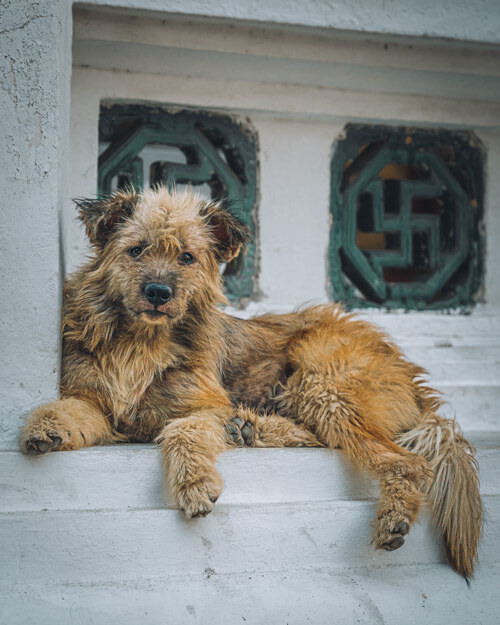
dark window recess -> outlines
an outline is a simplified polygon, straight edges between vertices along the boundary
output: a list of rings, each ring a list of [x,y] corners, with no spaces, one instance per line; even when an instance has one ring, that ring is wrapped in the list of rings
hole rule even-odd
[[[331,211],[333,215],[330,243],[330,274],[334,299],[343,301],[349,309],[370,306],[393,309],[460,309],[464,311],[477,300],[482,282],[484,245],[481,229],[483,210],[483,150],[477,138],[470,132],[378,126],[348,125],[343,136],[335,145],[331,168]]]
[[[242,124],[231,116],[205,111],[172,109],[138,104],[120,104],[103,102],[100,109],[99,132],[98,194],[104,195],[117,189],[131,187],[139,189],[160,184],[182,188],[189,185],[207,199],[221,200],[227,210],[248,225],[254,236],[255,232],[254,214],[256,203],[257,169],[257,136],[248,123]],[[253,241],[244,252],[225,267],[224,272],[226,295],[233,301],[252,295],[254,288],[255,262],[255,245]]]

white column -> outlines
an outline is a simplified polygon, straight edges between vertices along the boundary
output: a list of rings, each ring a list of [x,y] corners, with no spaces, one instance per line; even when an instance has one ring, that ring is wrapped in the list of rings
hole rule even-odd
[[[17,434],[24,414],[40,402],[54,398],[57,394],[61,279],[61,261],[59,231],[59,215],[61,203],[66,193],[65,186],[68,156],[69,85],[71,70],[71,3],[64,0],[41,0],[35,3],[24,0],[11,1],[1,18],[2,32],[0,39],[0,74],[3,87],[0,91],[0,142],[4,148],[0,151],[1,193],[0,262],[2,277],[0,284],[0,449],[17,448]]]
[[[285,305],[288,310],[305,302],[318,303],[328,301],[328,267],[327,258],[330,217],[329,206],[329,174],[331,150],[335,138],[341,130],[342,124],[287,120],[262,119],[253,121],[259,133],[260,155],[260,189],[259,220],[260,264],[259,287],[266,304],[271,309],[278,310]]]

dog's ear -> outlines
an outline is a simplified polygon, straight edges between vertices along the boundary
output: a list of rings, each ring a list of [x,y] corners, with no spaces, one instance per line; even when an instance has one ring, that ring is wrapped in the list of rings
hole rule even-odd
[[[240,252],[242,248],[250,239],[250,231],[249,227],[233,216],[216,203],[209,203],[203,207],[200,214],[204,217],[214,241],[216,257],[219,263],[228,263],[236,257]]]
[[[137,202],[137,193],[133,191],[122,192],[122,190],[105,197],[96,199],[90,199],[78,198],[74,200],[79,211],[79,215],[86,228],[87,235],[91,243],[99,247],[104,247],[118,224],[124,221],[132,215]]]

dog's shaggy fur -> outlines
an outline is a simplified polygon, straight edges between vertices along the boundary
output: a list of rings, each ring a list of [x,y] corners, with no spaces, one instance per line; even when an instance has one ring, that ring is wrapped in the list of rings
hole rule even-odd
[[[21,446],[30,454],[124,441],[158,441],[164,456],[169,483],[178,506],[190,517],[208,514],[222,491],[222,480],[215,467],[216,454],[244,439],[258,446],[324,446],[343,449],[356,464],[380,478],[380,496],[373,537],[374,547],[392,550],[401,546],[424,498],[429,500],[433,519],[444,540],[452,567],[467,579],[473,572],[482,521],[476,462],[470,445],[460,436],[454,423],[436,416],[440,402],[436,392],[422,382],[423,370],[406,360],[397,347],[375,327],[346,314],[336,305],[316,307],[285,315],[269,315],[244,321],[224,314],[216,306],[224,301],[218,264],[234,259],[249,236],[246,228],[216,204],[204,202],[192,194],[175,194],[162,188],[141,193],[118,192],[103,200],[82,200],[77,204],[95,253],[85,266],[68,280],[64,294],[63,336],[64,344],[60,400],[38,407],[29,417],[21,435]]]

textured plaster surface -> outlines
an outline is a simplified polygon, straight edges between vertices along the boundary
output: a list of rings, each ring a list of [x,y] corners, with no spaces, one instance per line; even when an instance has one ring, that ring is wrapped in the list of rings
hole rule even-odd
[[[157,625],[161,623],[180,625],[202,624],[232,625],[239,623],[250,625],[269,623],[280,625],[329,625],[336,623],[360,625],[442,625],[449,623],[456,625],[498,625],[497,607],[491,597],[497,596],[500,573],[499,568],[485,567],[478,572],[472,589],[467,589],[463,581],[444,565],[373,566],[339,567],[334,566],[285,568],[269,571],[260,568],[228,573],[210,567],[210,556],[195,576],[169,575],[150,577],[139,574],[122,583],[105,582],[59,585],[11,587],[4,620],[11,625],[25,625],[36,614],[38,623],[59,623],[113,625]],[[266,554],[267,560],[290,550],[290,542]],[[333,515],[326,522],[333,522]],[[317,548],[310,542],[310,549]]]
[[[336,29],[367,33],[394,34],[414,36],[424,36],[496,43],[500,42],[500,5],[497,0],[478,0],[471,2],[464,0],[421,0],[414,2],[407,0],[317,0],[254,0],[250,2],[243,0],[91,0],[85,4],[122,7],[134,10],[142,9],[210,17]]]
[[[315,449],[238,449],[224,454],[217,463],[227,487],[212,513],[205,519],[186,520],[178,510],[172,509],[162,493],[160,457],[154,446],[128,446],[117,449],[106,447],[25,459],[8,451],[1,456],[0,467],[6,487],[15,490],[21,480],[25,483],[13,511],[10,496],[0,502],[0,540],[5,546],[1,554],[8,565],[0,579],[0,622],[26,625],[36,613],[37,623],[107,624],[166,623],[232,624],[236,623],[323,624],[339,623],[437,625],[444,623],[494,625],[499,621],[494,597],[497,590],[499,547],[496,530],[500,516],[498,489],[498,448],[480,454],[481,465],[489,477],[482,484],[488,521],[480,551],[481,562],[471,588],[445,564],[445,556],[425,514],[411,532],[402,548],[394,552],[375,551],[370,543],[377,488],[347,463],[341,452]],[[44,494],[44,479],[54,486]]]
[[[58,363],[58,334],[60,294],[60,264],[58,226],[60,199],[63,189],[65,150],[68,134],[66,123],[69,101],[69,44],[71,25],[67,3],[50,0],[35,2],[4,0],[1,5],[0,50],[0,140],[3,148],[0,153],[1,197],[0,263],[2,270],[0,305],[2,364],[0,371],[0,448],[14,445],[22,415],[41,401],[56,395]]]

